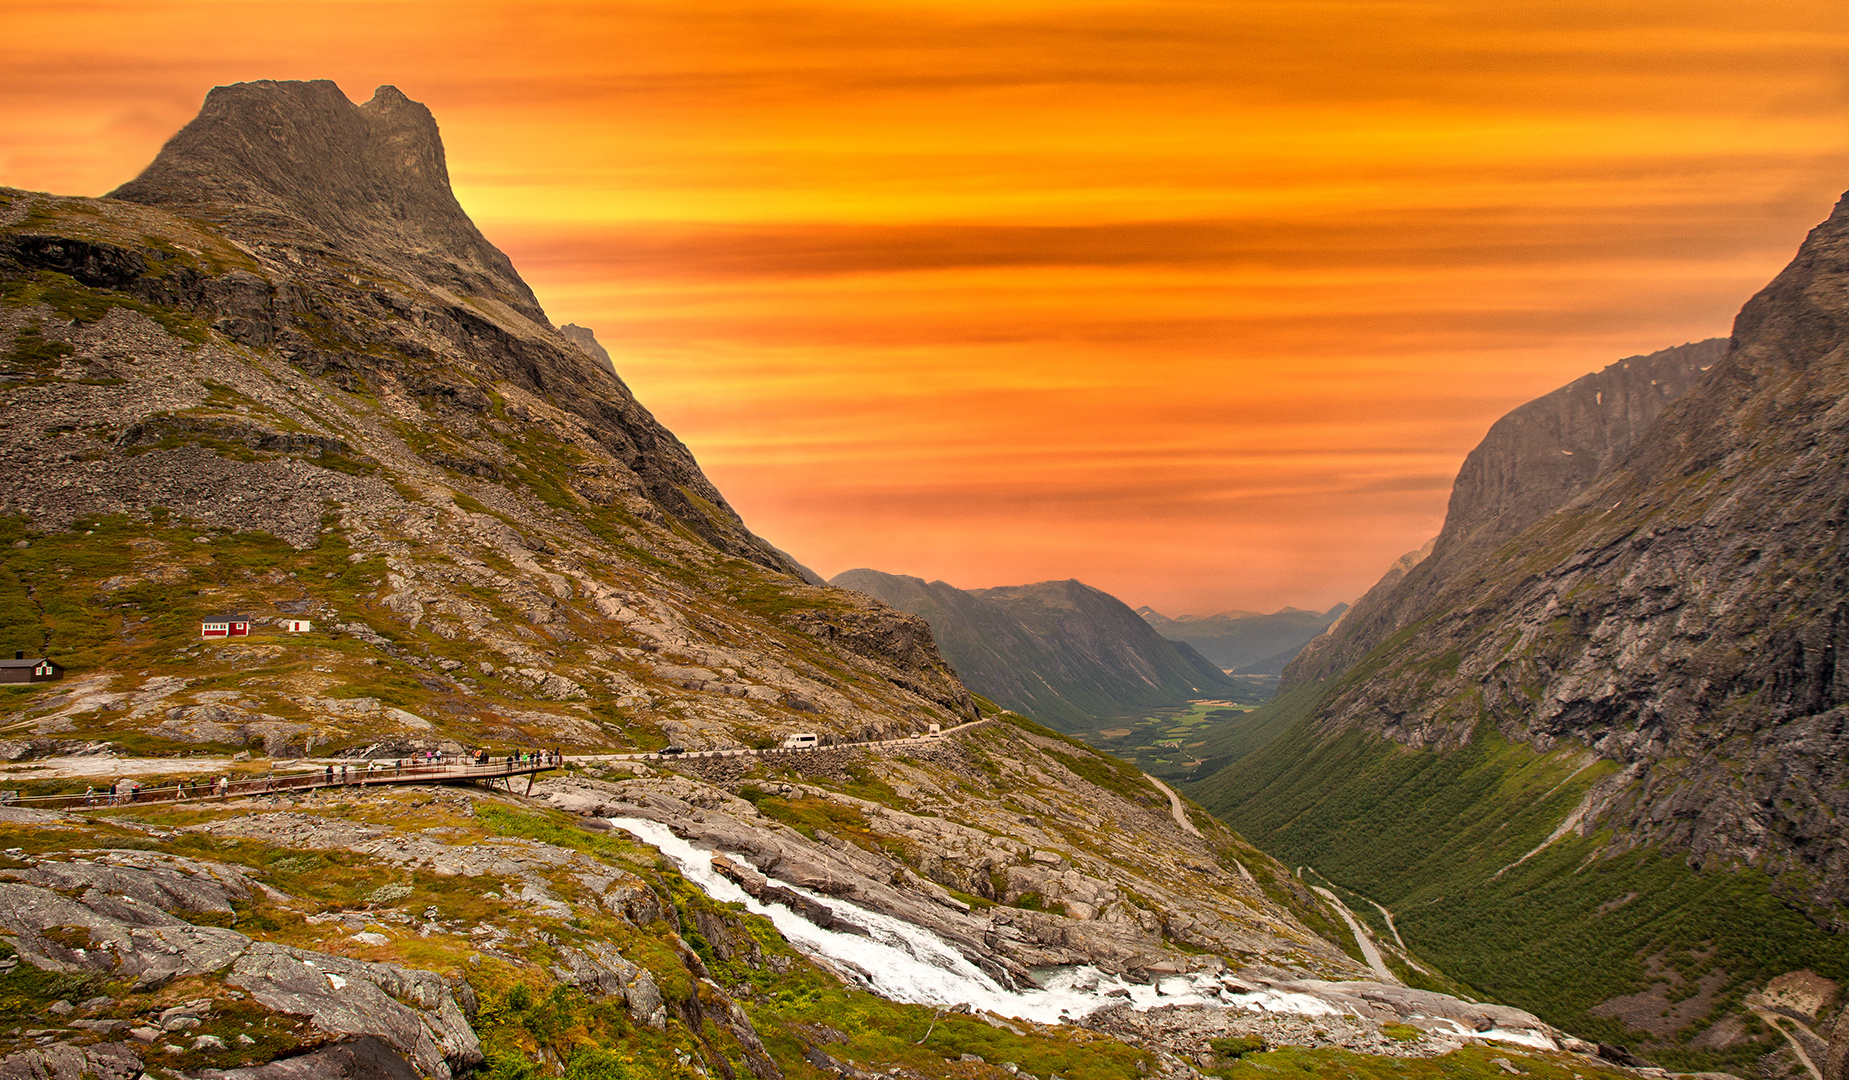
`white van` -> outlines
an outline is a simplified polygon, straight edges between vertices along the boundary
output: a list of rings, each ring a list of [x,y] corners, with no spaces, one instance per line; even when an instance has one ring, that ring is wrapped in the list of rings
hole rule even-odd
[[[928,725],[927,737],[934,738],[941,736],[941,726],[937,723],[932,723]]]
[[[813,749],[819,746],[819,736],[815,733],[799,732],[788,734],[781,745],[782,749]]]

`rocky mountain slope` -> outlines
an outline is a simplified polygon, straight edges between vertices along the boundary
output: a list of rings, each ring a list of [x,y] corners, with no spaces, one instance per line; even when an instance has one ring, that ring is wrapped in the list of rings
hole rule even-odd
[[[735,876],[839,932],[838,902],[936,927],[953,953],[1017,990],[1029,965],[1086,962],[1153,995],[1165,977],[1235,993],[1363,1002],[1355,986],[1311,985],[1361,975],[1360,949],[1329,904],[1224,826],[1187,809],[1132,768],[1006,713],[986,717],[939,655],[926,622],[851,591],[820,586],[742,524],[681,444],[630,395],[586,332],[553,328],[514,271],[455,206],[430,114],[387,87],[358,107],[325,82],[222,87],[144,175],[105,200],[0,190],[0,622],[8,646],[65,664],[61,681],[0,687],[0,747],[25,795],[72,788],[55,755],[139,755],[251,777],[312,752],[337,767],[416,753],[556,747],[570,752],[774,746],[786,732],[902,737],[938,723],[952,734],[906,750],[687,759],[670,775],[639,765],[594,766],[535,793],[362,788],[49,812],[1,806],[0,1076],[383,1077],[811,1077],[1190,1076],[1214,1058],[1222,1007],[1193,1006],[1193,1025],[1086,1029],[891,1002],[861,990],[852,970],[806,959],[768,919],[716,901],[655,851],[612,834],[586,812],[645,816],[745,856]],[[1512,1017],[1387,986],[1340,1028],[1343,1045],[1404,1060],[1450,1051]],[[1244,1025],[1311,1055],[1331,1032],[1298,1018]],[[252,619],[249,637],[202,640],[201,620],[232,612]],[[1580,1056],[1535,1054],[1553,1076],[1596,1068]]]
[[[1316,638],[1348,610],[1347,604],[1339,604],[1322,613],[1287,607],[1269,615],[1250,612],[1226,612],[1208,616],[1186,616],[1173,620],[1146,606],[1136,610],[1163,638],[1189,645],[1216,666],[1228,671],[1244,674],[1276,675],[1310,639]]]
[[[542,320],[524,284],[455,209],[429,113],[386,88],[368,106],[351,106],[327,83],[224,87],[121,198],[80,200],[12,192],[0,195],[7,359],[4,510],[8,513],[7,645],[51,654],[73,668],[56,704],[17,733],[93,739],[133,732],[146,748],[242,745],[336,750],[407,739],[619,747],[771,741],[792,726],[839,732],[895,731],[972,716],[970,697],[938,657],[925,623],[844,591],[806,587],[785,558],[746,529],[680,443],[651,417],[609,368]],[[321,630],[304,639],[200,643],[198,619],[228,609],[272,625],[286,615],[310,616]],[[284,113],[292,153],[241,166]]]
[[[1844,836],[1849,686],[1834,658],[1844,649],[1849,582],[1842,539],[1849,475],[1849,329],[1849,201],[1809,235],[1792,264],[1743,308],[1725,350],[1711,341],[1624,361],[1510,413],[1465,463],[1432,555],[1371,594],[1287,669],[1285,692],[1269,716],[1278,738],[1195,790],[1206,803],[1286,858],[1304,858],[1336,881],[1400,912],[1399,930],[1416,949],[1496,996],[1673,1060],[1746,1065],[1768,1047],[1746,995],[1789,969],[1849,977],[1842,899],[1849,885],[1849,837]]]
[[[963,591],[945,583],[857,568],[833,577],[832,585],[860,592],[927,620],[945,657],[970,688],[998,703],[1064,730],[1089,729],[1097,721],[1234,691],[1238,687],[1189,646],[1164,639],[1118,599],[1075,580]]]

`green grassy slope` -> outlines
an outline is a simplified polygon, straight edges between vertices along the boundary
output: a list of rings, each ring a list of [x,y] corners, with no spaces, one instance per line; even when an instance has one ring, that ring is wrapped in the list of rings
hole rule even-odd
[[[1771,1046],[1740,1001],[1777,974],[1806,967],[1833,979],[1849,976],[1849,938],[1832,934],[1775,895],[1773,881],[1750,867],[1691,868],[1686,857],[1646,848],[1618,849],[1603,831],[1583,838],[1572,832],[1524,861],[1615,766],[1568,745],[1545,754],[1503,740],[1484,724],[1470,744],[1448,753],[1412,749],[1352,730],[1328,739],[1318,735],[1308,718],[1314,702],[1301,691],[1267,709],[1259,725],[1289,724],[1281,736],[1190,790],[1189,794],[1286,864],[1305,865],[1393,909],[1402,936],[1414,951],[1492,998],[1525,1008],[1583,1036],[1633,1045],[1663,1063],[1684,1068],[1744,1068]],[[1642,998],[1599,1006],[1636,993]]]

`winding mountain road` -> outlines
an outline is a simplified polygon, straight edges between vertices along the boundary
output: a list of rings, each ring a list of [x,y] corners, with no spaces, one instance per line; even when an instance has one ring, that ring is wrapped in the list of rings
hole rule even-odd
[[[1370,900],[1368,901],[1380,911],[1399,948],[1403,951],[1408,951],[1406,946],[1398,931],[1391,911],[1376,901]]]
[[[1401,985],[1400,981],[1385,964],[1383,956],[1368,933],[1342,901],[1330,890],[1317,886],[1310,886],[1314,891],[1330,902],[1349,927],[1355,938],[1371,971],[1379,981],[1394,985]]]
[[[1178,826],[1185,832],[1198,838],[1205,838],[1186,816],[1185,808],[1180,796],[1163,782],[1144,772],[1145,777],[1157,788],[1165,793],[1170,801],[1172,816]]]
[[[1749,1010],[1766,1025],[1783,1036],[1800,1062],[1815,1080],[1824,1080],[1824,1072],[1814,1060],[1803,1042],[1793,1030],[1784,1026],[1788,1023],[1799,1032],[1821,1044],[1825,1044],[1807,1025],[1793,1017],[1775,1013],[1758,1005],[1748,1004]]]

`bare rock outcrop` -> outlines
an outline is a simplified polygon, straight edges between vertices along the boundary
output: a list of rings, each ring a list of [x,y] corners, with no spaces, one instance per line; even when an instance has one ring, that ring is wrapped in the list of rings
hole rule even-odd
[[[1164,938],[1260,957],[1328,948],[1263,909],[1269,903],[1254,894],[1248,904],[1198,906],[1192,896],[1175,895],[1161,882],[1133,876],[1104,859],[1088,858],[1083,870],[1058,852],[934,815],[916,814],[817,787],[789,787],[785,797],[826,800],[868,821],[869,827],[909,853],[906,859],[818,830],[813,838],[759,813],[751,803],[710,785],[669,774],[623,781],[564,778],[544,780],[534,793],[562,810],[599,817],[631,817],[660,823],[696,845],[731,854],[713,866],[766,903],[781,903],[823,927],[855,933],[859,928],[787,887],[847,900],[932,931],[1003,985],[1027,986],[1027,968],[1089,963],[1111,972],[1142,972],[1168,962],[1181,971],[1219,959],[1174,952]],[[976,911],[950,890],[990,895],[999,905]],[[1047,911],[1009,906],[1032,894]],[[1345,966],[1351,962],[1332,951],[1323,961]],[[1154,895],[1161,911],[1137,905]],[[1235,892],[1243,886],[1226,877],[1221,887]],[[1197,863],[1197,875],[1214,873]]]
[[[104,1042],[80,1047],[67,1044],[56,1044],[14,1052],[0,1059],[0,1080],[138,1080],[145,1075],[141,1057],[124,1042]]]
[[[253,886],[239,869],[226,865],[154,854],[111,850],[97,853],[94,860],[39,860],[24,868],[0,872],[0,932],[25,963],[52,972],[93,972],[132,981],[137,988],[151,989],[180,977],[221,973],[224,980],[274,1011],[310,1017],[319,1030],[335,1037],[377,1034],[425,1074],[447,1078],[482,1062],[480,1046],[446,981],[432,973],[252,940],[233,930],[188,922],[182,914],[231,913],[231,900],[247,898]]]
[[[259,1066],[229,1069],[203,1069],[198,1074],[199,1080],[348,1080],[418,1080],[418,1072],[385,1041],[374,1035],[362,1035],[319,1046],[305,1053],[283,1057]]]

